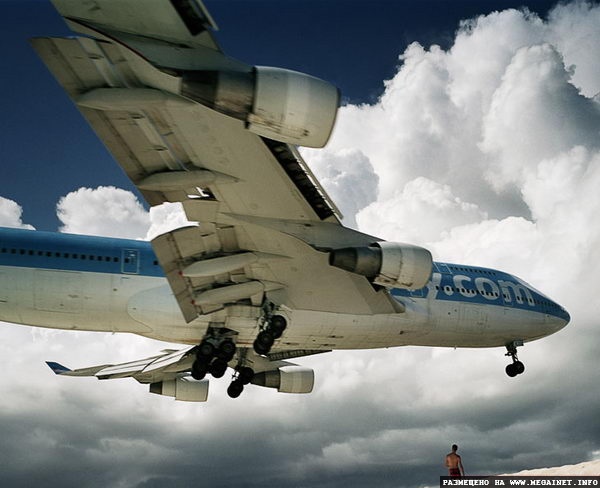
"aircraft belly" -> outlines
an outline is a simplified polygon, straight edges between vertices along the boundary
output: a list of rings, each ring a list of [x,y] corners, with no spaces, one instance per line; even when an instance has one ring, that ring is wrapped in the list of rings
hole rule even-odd
[[[426,316],[408,311],[403,313],[368,315],[355,315],[297,310],[287,312],[290,325],[280,340],[275,343],[274,350],[281,349],[303,348],[312,349],[354,349],[377,348],[400,346],[413,344],[418,338],[426,335],[432,330]]]
[[[208,317],[197,319],[187,324],[166,280],[161,278],[148,279],[146,288],[130,296],[126,305],[127,311],[131,318],[150,329],[145,335],[155,339],[178,343],[199,344],[206,332],[209,322]]]
[[[526,341],[534,339],[547,334],[544,317],[541,313],[504,306],[472,304],[463,302],[441,301],[435,301],[431,306],[431,312],[436,324],[435,331],[426,337],[416,345],[439,347],[499,347],[517,339]]]
[[[0,320],[8,322],[19,322],[20,317],[18,311],[16,289],[14,279],[10,271],[5,267],[0,267]]]
[[[0,303],[0,320],[22,324],[49,328],[74,330],[147,333],[150,329],[131,319],[127,313],[127,297],[123,293],[131,292],[131,286],[124,286],[121,275],[113,275],[106,273],[76,272],[5,266],[1,268],[3,287],[2,296],[6,299]],[[131,280],[136,280],[140,277],[127,277]],[[140,287],[139,282],[132,286]],[[7,291],[6,283],[11,285]]]

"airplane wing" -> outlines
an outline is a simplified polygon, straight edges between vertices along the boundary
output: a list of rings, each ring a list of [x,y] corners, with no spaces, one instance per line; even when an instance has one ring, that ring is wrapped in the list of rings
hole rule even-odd
[[[215,25],[200,1],[151,0],[152,8],[138,9],[138,2],[129,0],[96,0],[92,8],[85,2],[54,0],[54,4],[72,28],[89,36],[73,38],[35,38],[32,45],[150,205],[181,201],[189,221],[202,223],[196,227],[180,229],[153,240],[153,246],[187,322],[222,308],[226,304],[242,302],[258,306],[266,299],[300,309],[358,314],[392,313],[395,309],[393,300],[364,277],[329,265],[329,250],[370,245],[380,240],[341,226],[340,214],[292,143],[323,146],[331,130],[338,103],[337,91],[321,80],[291,72],[251,67],[223,55],[210,33]],[[311,112],[301,120],[294,114],[278,115],[284,106],[296,104]],[[262,92],[276,95],[275,100],[250,100],[243,97]],[[300,101],[284,98],[297,91]]]
[[[132,377],[141,383],[153,383],[167,379],[173,379],[183,372],[189,371],[195,358],[193,351],[195,345],[182,350],[174,351],[165,351],[161,354],[148,358],[120,364],[108,364],[72,370],[56,362],[46,362],[54,373],[61,376],[94,377],[102,380]]]
[[[159,355],[126,363],[102,365],[72,370],[56,362],[46,362],[55,374],[62,376],[87,377],[95,377],[102,380],[132,377],[141,383],[150,385],[149,392],[172,397],[176,400],[182,401],[201,402],[207,401],[209,386],[208,380],[196,381],[190,377],[189,372],[195,358],[194,351],[195,345],[181,350],[176,351],[168,350]]]
[[[197,345],[180,350],[166,350],[158,355],[125,363],[100,365],[73,370],[56,362],[47,361],[47,365],[56,375],[78,377],[95,377],[101,380],[127,378],[131,377],[143,384],[149,384],[149,391],[156,394],[173,397],[178,401],[207,402],[209,384],[208,380],[194,380],[191,376],[190,371],[195,360]],[[276,353],[265,357],[254,354],[249,354],[247,365],[252,368],[252,377],[246,381],[261,386],[275,388],[282,392],[295,393],[308,393],[313,390],[314,374],[312,370],[281,360],[281,358],[312,354],[325,351],[299,351],[294,354]]]

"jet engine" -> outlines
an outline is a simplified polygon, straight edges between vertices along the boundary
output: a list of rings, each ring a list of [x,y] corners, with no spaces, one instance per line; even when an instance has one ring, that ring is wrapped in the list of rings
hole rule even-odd
[[[207,401],[209,384],[208,380],[197,381],[185,376],[150,384],[150,393],[173,397],[178,401],[201,402]]]
[[[309,368],[293,365],[278,367],[276,370],[267,371],[255,374],[251,383],[260,386],[271,388],[276,388],[279,392],[290,393],[311,393],[314,385],[314,371]]]
[[[400,288],[413,290],[423,288],[431,277],[433,263],[431,253],[426,249],[413,245],[389,242],[380,242],[364,247],[352,247],[330,251],[329,261],[330,265],[367,277],[373,283],[389,288]]]
[[[324,147],[332,131],[339,104],[339,91],[329,83],[305,74],[280,68],[262,67],[254,67],[250,72],[236,71],[187,71],[182,74],[181,95],[234,118],[244,121],[248,130],[258,135],[282,142],[311,147]]]

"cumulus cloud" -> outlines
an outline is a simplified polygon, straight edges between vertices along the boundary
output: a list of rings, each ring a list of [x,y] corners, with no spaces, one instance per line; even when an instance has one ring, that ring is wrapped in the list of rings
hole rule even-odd
[[[145,236],[150,224],[148,214],[136,198],[131,192],[113,187],[99,187],[95,189],[87,188],[81,188],[61,198],[57,205],[57,215],[62,223],[61,232],[81,234],[98,235],[126,238],[137,238]]]
[[[0,226],[6,227],[19,228],[34,229],[34,227],[28,224],[24,224],[22,221],[22,207],[15,202],[6,198],[0,197]]]
[[[600,36],[597,21],[599,6],[580,2],[558,6],[545,21],[529,11],[507,10],[462,22],[453,45],[447,52],[434,45],[427,49],[413,42],[400,57],[401,65],[376,104],[342,107],[332,140],[324,153],[355,149],[367,157],[379,179],[378,198],[355,216],[361,229],[389,240],[410,241],[430,246],[437,258],[525,270],[529,278],[552,282],[545,263],[560,261],[562,272],[573,278],[582,273],[583,254],[590,259],[597,239],[597,227],[592,224],[598,209],[595,189],[600,145],[600,102],[592,96],[600,90],[600,83],[594,76]],[[578,54],[573,37],[590,47],[591,53]]]
[[[193,223],[188,221],[182,206],[180,203],[173,203],[167,202],[160,205],[150,208],[149,214],[150,224],[145,237],[146,240],[151,240],[157,236],[185,226],[196,225]]]
[[[561,400],[562,394],[582,395],[581,391],[593,388],[593,379],[583,371],[595,369],[591,341],[599,309],[592,295],[600,268],[600,226],[596,223],[600,208],[598,188],[600,173],[600,80],[595,59],[600,55],[599,5],[582,2],[559,5],[545,21],[527,11],[507,10],[463,22],[450,50],[411,44],[400,57],[401,65],[376,104],[343,106],[331,143],[323,152],[356,149],[367,157],[379,179],[378,198],[356,214],[359,230],[391,240],[415,242],[429,247],[438,260],[496,267],[521,276],[570,309],[574,324],[557,336],[526,347],[523,353],[533,368],[545,363],[544,372],[556,371],[553,387],[544,375],[529,376],[520,387],[498,380],[498,351],[463,354],[404,352],[419,368],[417,385],[429,385],[414,389],[411,377],[401,376],[403,394],[386,394],[397,402],[407,402],[425,413],[429,401],[443,403],[458,420],[458,408],[467,408],[471,417],[459,438],[486,453],[474,462],[485,473],[484,457],[499,459],[507,465],[522,466],[539,464],[544,439],[553,438],[553,429],[560,431],[561,448],[567,447],[572,460],[582,460],[597,448],[598,434],[565,429],[576,422],[557,412],[571,407],[583,415],[590,411],[579,402]],[[488,445],[479,438],[490,433],[496,440],[527,433],[532,442],[513,453]],[[436,371],[462,371],[461,380],[448,391],[435,377]],[[536,393],[531,399],[497,407],[491,403],[508,394]],[[517,403],[523,411],[520,423],[508,421]],[[562,461],[556,450],[546,448],[545,455],[558,463]],[[578,52],[577,41],[588,47],[589,52]],[[555,410],[542,406],[544,401],[555,402]],[[392,383],[395,379],[385,374],[378,379]],[[385,370],[379,356],[370,360]],[[463,398],[470,398],[477,406],[467,407]],[[342,448],[322,453],[321,460]],[[478,364],[478,371],[471,370],[469,364]],[[436,423],[438,434],[445,429]],[[398,365],[390,370],[407,370]],[[494,414],[499,422],[488,421]]]
[[[132,192],[114,187],[99,187],[94,189],[88,188],[81,188],[61,198],[57,205],[57,215],[63,224],[60,229],[61,232],[81,234],[107,236],[125,238],[150,240],[159,235],[184,226],[194,224],[188,221],[180,203],[166,203],[153,207],[147,212],[138,199]]]
[[[361,210],[377,199],[379,178],[375,173],[369,160],[361,151],[354,149],[341,149],[337,151],[323,151],[306,148],[302,148],[302,154],[311,160],[311,167],[321,184],[326,187],[329,195],[344,216],[344,222],[347,226],[356,227],[355,215]]]
[[[423,177],[419,177],[408,182],[401,191],[397,191],[388,199],[373,203],[359,213],[357,217],[360,229],[369,234],[378,235],[393,235],[402,236],[405,241],[423,245],[439,240],[443,234],[458,226],[478,222],[487,217],[486,213],[480,210],[476,204],[464,202],[453,194],[449,185],[445,185]]]

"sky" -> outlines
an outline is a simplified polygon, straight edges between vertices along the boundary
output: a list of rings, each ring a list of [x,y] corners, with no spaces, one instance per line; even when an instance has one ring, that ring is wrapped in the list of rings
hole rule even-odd
[[[476,350],[407,347],[374,351],[340,351],[297,361],[316,370],[316,387],[312,395],[286,395],[254,387],[234,401],[226,397],[227,380],[212,381],[209,403],[191,405],[152,395],[132,380],[103,381],[54,377],[43,361],[56,360],[73,367],[131,360],[154,354],[166,345],[134,336],[63,332],[0,324],[0,389],[1,486],[133,487],[188,486],[201,481],[211,486],[295,486],[299,487],[436,486],[450,445],[457,442],[468,474],[494,474],[600,459],[598,305],[595,280],[600,273],[600,63],[600,4],[587,2],[481,2],[239,1],[206,2],[220,29],[216,36],[226,52],[248,63],[287,67],[327,79],[341,88],[344,100],[332,138],[324,150],[302,149],[303,155],[344,214],[346,224],[382,238],[427,246],[439,260],[498,268],[520,276],[567,308],[573,322],[559,334],[524,346],[519,353],[528,370],[512,380],[503,373],[507,360],[502,349]],[[181,217],[175,208],[149,209],[131,193],[132,187],[26,43],[34,35],[69,35],[47,1],[0,2],[3,101],[1,146],[0,225],[143,238]]]

